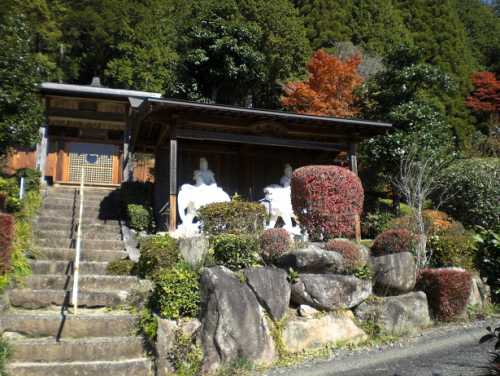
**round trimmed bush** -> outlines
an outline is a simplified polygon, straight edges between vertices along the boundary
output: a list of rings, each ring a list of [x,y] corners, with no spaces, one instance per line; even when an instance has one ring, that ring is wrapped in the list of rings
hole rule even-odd
[[[285,229],[281,228],[274,228],[270,229],[266,229],[261,236],[260,241],[261,253],[265,261],[271,262],[275,260],[280,256],[285,253],[290,249],[291,245],[291,241],[289,233]]]
[[[261,260],[259,254],[259,243],[258,238],[252,235],[220,234],[211,238],[211,245],[213,252],[213,257],[217,265],[222,265],[232,270],[236,271],[248,267],[258,265]]]
[[[144,238],[140,241],[140,255],[137,267],[139,276],[143,278],[150,278],[154,279],[157,272],[161,269],[166,268],[170,268],[180,260],[180,254],[175,240],[167,234],[163,235],[155,235]]]
[[[345,240],[329,240],[325,245],[325,249],[331,251],[338,252],[343,256],[345,263],[346,269],[349,271],[353,271],[358,268],[363,266],[364,262],[363,260],[363,256],[358,246],[349,241]]]
[[[498,199],[500,196],[500,160],[497,158],[489,159],[470,159],[458,161],[444,171],[444,178],[447,186],[446,188],[450,197],[441,207],[446,212],[463,223],[467,226],[473,226],[477,225],[496,230],[500,229],[500,202]],[[433,198],[434,202],[439,202],[442,192],[436,192]]]
[[[445,234],[450,235],[461,235],[465,233],[465,229],[461,223],[452,219],[449,215],[441,211],[435,210],[424,210],[422,213],[427,234],[432,236]],[[412,230],[412,217],[409,215],[405,215],[391,221],[390,226],[391,229],[400,228]]]
[[[416,244],[416,239],[414,235],[409,231],[405,229],[392,229],[384,232],[375,238],[374,242],[371,248],[371,253],[374,257],[404,252],[412,252]]]
[[[440,320],[447,321],[451,320],[464,311],[466,307],[471,290],[472,284],[472,277],[470,273],[458,268],[444,268],[442,269],[424,269],[420,271],[417,280],[416,289],[425,292],[427,296],[430,310],[433,316]]]
[[[364,197],[364,191],[360,180],[356,174],[342,167],[325,165],[303,167],[294,171],[291,184],[292,200],[293,209],[301,224],[307,231],[312,240],[324,240],[339,237],[353,238],[355,234],[355,216],[362,213]]]

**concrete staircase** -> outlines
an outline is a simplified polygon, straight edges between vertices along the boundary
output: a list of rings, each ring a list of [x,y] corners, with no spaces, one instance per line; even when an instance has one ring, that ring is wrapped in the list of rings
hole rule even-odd
[[[86,189],[84,209],[82,255],[80,266],[79,313],[73,316],[70,302],[73,279],[73,265],[76,233],[74,224],[79,211],[79,199],[76,189],[67,187],[49,188],[35,228],[37,248],[41,256],[31,262],[33,274],[8,292],[11,309],[0,316],[0,332],[10,340],[13,352],[7,371],[16,376],[69,375],[143,376],[152,374],[151,362],[146,356],[142,338],[136,335],[136,317],[119,307],[125,302],[128,292],[139,283],[137,277],[105,275],[108,262],[126,257],[119,222],[119,205],[112,190],[100,189]]]

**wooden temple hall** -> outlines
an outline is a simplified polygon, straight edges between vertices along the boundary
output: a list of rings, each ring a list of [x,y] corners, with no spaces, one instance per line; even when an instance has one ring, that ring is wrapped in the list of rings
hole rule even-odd
[[[149,155],[154,184],[154,206],[160,228],[175,228],[177,220],[176,198],[181,185],[193,182],[193,172],[200,168],[200,158],[206,158],[210,170],[214,172],[216,183],[230,195],[236,193],[250,200],[258,200],[264,197],[263,188],[271,184],[279,184],[286,163],[295,168],[312,164],[340,164],[357,171],[356,153],[357,145],[362,139],[385,133],[391,124],[377,122],[305,115],[276,111],[192,102],[162,98],[160,94],[128,90],[111,89],[98,86],[91,86],[43,83],[40,90],[46,107],[46,124],[41,128],[42,140],[36,150],[36,164],[50,184],[79,184],[82,167],[84,167],[86,184],[100,186],[115,186],[124,181],[143,180],[138,171],[137,155]],[[170,208],[169,220],[159,213]]]

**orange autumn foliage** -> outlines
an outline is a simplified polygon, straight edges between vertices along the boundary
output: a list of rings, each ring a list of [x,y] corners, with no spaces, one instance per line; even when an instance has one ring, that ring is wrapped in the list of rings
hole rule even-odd
[[[495,74],[491,72],[477,72],[472,75],[472,79],[475,89],[473,93],[466,99],[466,105],[475,111],[496,114],[500,113],[500,80],[497,80]]]
[[[363,81],[362,77],[358,72],[358,67],[361,62],[361,55],[355,55],[345,60],[339,58],[329,54],[320,48],[313,56],[308,63],[307,67],[310,74],[309,78],[305,81],[288,83],[284,88],[285,95],[281,99],[282,105],[289,110],[299,113],[305,114],[344,117],[352,117],[359,113],[359,109],[354,104],[356,97],[354,93],[355,89],[359,87]]]

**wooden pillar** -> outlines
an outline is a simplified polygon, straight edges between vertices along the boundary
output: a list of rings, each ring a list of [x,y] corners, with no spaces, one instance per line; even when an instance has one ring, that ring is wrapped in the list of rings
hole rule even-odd
[[[178,150],[177,139],[170,139],[170,185],[170,197],[169,195],[170,208],[169,231],[175,231],[177,224],[177,180]]]
[[[350,143],[349,146],[349,162],[350,170],[356,174],[357,175],[358,174],[357,159],[357,144],[355,143]]]

